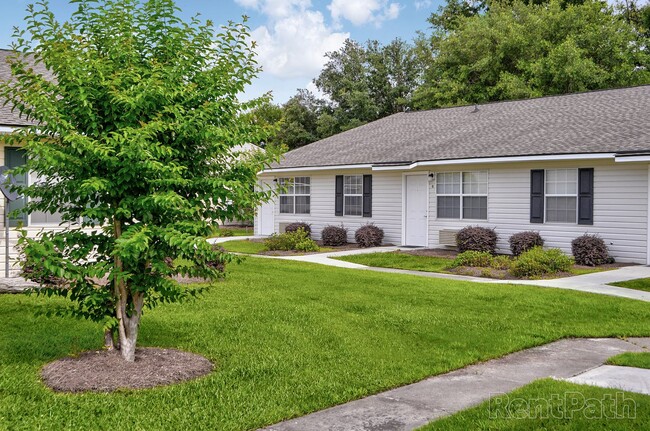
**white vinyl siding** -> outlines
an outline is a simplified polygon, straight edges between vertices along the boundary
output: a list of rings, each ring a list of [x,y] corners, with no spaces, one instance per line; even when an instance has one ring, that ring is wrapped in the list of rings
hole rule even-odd
[[[538,231],[544,239],[546,247],[559,247],[567,254],[571,253],[571,241],[584,233],[596,234],[604,239],[614,257],[621,262],[646,263],[647,246],[648,178],[648,164],[616,163],[607,161],[587,162],[568,162],[547,162],[494,165],[490,167],[488,190],[489,195],[488,216],[489,222],[472,222],[461,220],[449,220],[437,219],[429,224],[429,247],[438,247],[439,231],[443,229],[457,230],[471,224],[483,226],[496,229],[498,236],[498,253],[510,253],[508,239],[514,233],[529,230]],[[577,169],[580,168],[594,168],[594,225],[582,225],[562,223],[534,224],[530,222],[530,169]],[[436,214],[436,199],[430,199],[430,214]]]
[[[354,232],[361,226],[372,223],[383,229],[385,234],[384,243],[401,244],[402,190],[402,172],[382,172],[338,170],[330,171],[314,171],[307,174],[311,179],[311,205],[310,214],[279,214],[279,205],[276,204],[275,217],[275,232],[281,232],[280,227],[295,221],[304,221],[311,225],[313,238],[318,239],[323,228],[328,225],[343,226],[348,230],[348,242],[354,242]],[[335,175],[354,175],[373,174],[373,204],[372,217],[348,216],[335,216]],[[264,181],[273,181],[267,176]]]

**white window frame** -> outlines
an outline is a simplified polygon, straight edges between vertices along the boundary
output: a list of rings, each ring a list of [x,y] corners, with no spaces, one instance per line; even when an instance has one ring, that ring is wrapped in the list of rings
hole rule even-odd
[[[344,175],[343,180],[343,216],[354,217],[363,217],[363,174],[357,174],[355,175]],[[361,197],[361,210],[359,214],[347,214],[346,197]],[[346,179],[352,178],[357,177],[361,179],[360,185],[361,183],[361,193],[346,193],[345,191]]]
[[[486,209],[489,208],[489,171],[485,170],[478,170],[476,171],[458,171],[440,172],[436,173],[436,182],[435,186],[436,196],[436,219],[447,220],[456,220],[487,221],[490,215],[486,213],[486,219],[466,218],[464,216],[464,197],[486,197]],[[438,197],[458,197],[460,206],[459,211],[459,218],[439,217],[438,214]],[[470,173],[478,174],[479,173],[485,174],[485,181],[486,193],[482,194],[478,193],[465,193],[464,188],[464,174],[468,174]],[[459,193],[438,193],[438,187],[439,183],[438,176],[446,174],[459,174],[460,178],[460,182]]]
[[[280,190],[280,198],[284,196],[289,196],[293,198],[292,212],[282,212],[282,205],[280,201],[278,201],[280,214],[310,215],[311,211],[311,177],[307,176],[299,176],[297,177],[282,177],[278,179],[278,184],[282,186],[282,183],[286,184],[287,181],[290,182],[293,189],[293,193],[287,193],[286,190]],[[304,213],[296,213],[296,205],[297,197],[309,197],[309,208],[308,212]],[[296,179],[308,179],[309,193],[296,193]],[[307,183],[301,182],[304,186]]]
[[[552,169],[545,169],[544,176],[544,223],[558,224],[573,225],[578,223],[578,209],[579,177],[578,168],[556,168]],[[547,221],[548,207],[548,197],[554,198],[559,197],[571,197],[575,198],[575,220],[571,221]],[[575,171],[575,193],[571,194],[549,194],[547,189],[548,183],[548,171]]]
[[[28,214],[27,221],[27,227],[56,227],[61,226],[65,223],[62,219],[57,222],[53,221],[53,222],[32,222],[33,212]],[[31,171],[27,176],[27,180],[26,182],[28,186],[33,185],[38,183],[38,178],[34,179],[35,173]],[[29,197],[28,202],[32,200]]]

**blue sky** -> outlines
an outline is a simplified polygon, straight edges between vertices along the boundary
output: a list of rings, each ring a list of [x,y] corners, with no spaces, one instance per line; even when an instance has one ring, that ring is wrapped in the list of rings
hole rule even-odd
[[[220,25],[230,20],[240,20],[244,14],[250,17],[249,23],[253,37],[258,43],[259,60],[265,70],[258,79],[246,92],[246,98],[258,96],[268,91],[273,92],[275,102],[282,103],[294,94],[298,88],[313,88],[312,79],[317,76],[325,61],[324,53],[339,49],[346,38],[362,41],[373,39],[388,42],[397,37],[407,40],[412,40],[417,30],[427,30],[426,18],[436,9],[442,0],[176,0],[177,5],[183,10],[182,14],[185,19],[199,12],[204,19],[210,19]],[[14,0],[0,13],[0,47],[6,48],[10,46],[13,26],[23,27],[26,5],[34,1]],[[60,19],[67,19],[73,8],[64,0],[50,0],[50,6]]]

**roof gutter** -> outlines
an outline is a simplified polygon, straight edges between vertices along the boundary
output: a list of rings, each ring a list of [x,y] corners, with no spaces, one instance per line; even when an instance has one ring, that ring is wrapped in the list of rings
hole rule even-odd
[[[370,169],[373,171],[400,171],[411,170],[420,167],[440,166],[470,164],[488,164],[518,162],[568,161],[581,160],[613,160],[617,162],[650,162],[650,154],[629,154],[629,155],[613,153],[582,153],[578,154],[567,154],[543,155],[490,157],[482,158],[449,159],[445,160],[419,161],[409,164],[394,164],[390,165],[370,164],[363,164],[305,167],[288,168],[266,169],[259,174],[268,174],[290,172],[315,171],[356,169]]]
[[[530,156],[510,156],[500,157],[478,158],[456,159],[425,161],[416,162],[409,165],[395,166],[373,166],[372,171],[410,170],[419,167],[437,166],[446,165],[473,164],[503,163],[512,162],[528,162],[549,161],[572,160],[587,160],[612,159],[617,155],[614,153],[589,153],[585,154],[542,155]]]

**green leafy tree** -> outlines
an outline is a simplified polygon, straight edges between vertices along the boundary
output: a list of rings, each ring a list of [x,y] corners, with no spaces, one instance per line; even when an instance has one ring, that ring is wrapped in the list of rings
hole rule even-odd
[[[414,104],[419,108],[431,108],[453,105],[524,98],[650,83],[650,56],[646,48],[647,42],[627,21],[604,2],[590,0],[578,5],[565,4],[557,0],[552,0],[547,4],[537,5],[520,2],[490,3],[489,9],[483,14],[459,18],[457,28],[442,36],[436,34],[428,42],[429,46],[419,50],[427,65],[423,86],[416,91]]]
[[[73,299],[73,315],[104,321],[107,328],[116,330],[123,359],[133,361],[143,309],[192,297],[198,291],[182,287],[171,278],[179,274],[214,279],[223,275],[223,265],[233,257],[205,242],[213,220],[234,219],[244,216],[250,207],[269,197],[267,193],[252,191],[257,173],[271,162],[272,154],[263,152],[244,157],[236,150],[240,144],[265,140],[258,129],[243,113],[261,105],[263,99],[242,103],[237,97],[258,73],[245,23],[230,23],[217,33],[212,22],[182,21],[172,0],[76,0],[77,10],[66,23],[59,22],[44,1],[28,8],[25,31],[17,31],[15,49],[21,53],[12,60],[13,81],[2,85],[0,95],[39,125],[25,128],[8,137],[9,143],[24,145],[28,155],[28,164],[15,170],[20,173],[33,172],[45,180],[19,190],[30,199],[26,211],[61,212],[64,221],[71,223],[62,231],[41,233],[36,239],[22,237],[20,244],[28,262],[37,264],[42,276],[64,279],[68,288],[44,290]],[[44,65],[52,73],[52,80],[34,71],[29,58]]]
[[[329,99],[330,107],[322,111],[325,117],[320,123],[320,129],[325,137],[401,111],[410,106],[411,95],[420,82],[422,69],[419,57],[411,45],[399,39],[395,39],[386,46],[372,40],[363,45],[348,39],[341,49],[327,54],[328,61],[319,75],[314,81],[319,90]]]

